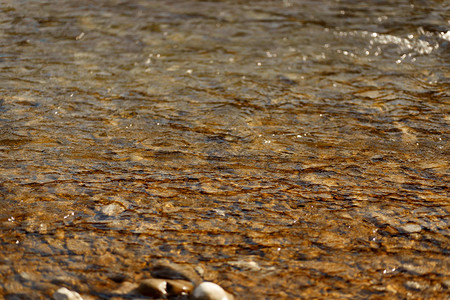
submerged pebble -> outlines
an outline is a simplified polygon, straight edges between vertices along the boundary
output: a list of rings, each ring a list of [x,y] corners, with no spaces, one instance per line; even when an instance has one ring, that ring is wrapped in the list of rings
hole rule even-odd
[[[399,230],[406,233],[416,233],[421,231],[422,229],[422,227],[420,225],[416,224],[410,224],[412,223],[404,225],[403,226],[399,226]]]
[[[101,210],[102,213],[107,216],[115,216],[119,214],[125,210],[124,208],[118,205],[113,203],[102,207]]]
[[[254,271],[260,271],[261,269],[261,268],[256,262],[252,261],[231,261],[227,263],[230,264],[230,265],[243,270]]]
[[[83,298],[77,292],[71,291],[68,289],[64,287],[61,288],[54,292],[53,297],[54,300],[83,300]]]
[[[407,281],[405,284],[405,285],[408,289],[413,290],[420,291],[426,289],[426,286],[423,284],[416,281]]]

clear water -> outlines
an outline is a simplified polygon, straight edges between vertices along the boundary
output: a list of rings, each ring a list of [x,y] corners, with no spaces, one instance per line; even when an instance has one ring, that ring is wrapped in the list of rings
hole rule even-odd
[[[149,275],[148,268],[158,258],[204,268],[204,279],[217,282],[241,299],[347,298],[352,299],[419,299],[448,297],[450,282],[449,159],[450,5],[445,1],[162,1],[127,0],[71,1],[1,1],[0,10],[0,293],[6,299],[47,299],[58,287],[65,286],[82,294],[86,299],[109,298],[120,277],[135,283]]]

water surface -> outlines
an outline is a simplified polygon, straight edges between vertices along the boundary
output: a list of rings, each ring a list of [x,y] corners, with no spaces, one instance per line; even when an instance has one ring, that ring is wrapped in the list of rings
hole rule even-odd
[[[204,279],[217,282],[241,299],[379,299],[441,299],[450,292],[449,154],[450,8],[445,1],[162,1],[126,0],[71,1],[0,1],[0,294],[7,299],[46,299],[61,285],[80,292],[86,299],[109,298],[121,279],[136,282],[147,276],[152,262],[161,259],[204,269]]]

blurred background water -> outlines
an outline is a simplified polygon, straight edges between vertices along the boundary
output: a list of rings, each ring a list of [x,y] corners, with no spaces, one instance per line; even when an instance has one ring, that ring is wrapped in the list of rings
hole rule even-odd
[[[331,1],[270,0],[258,1],[165,1],[119,0],[74,1],[0,0],[0,294],[7,299],[47,299],[58,286],[70,287],[87,297],[106,297],[117,285],[118,277],[131,281],[145,277],[153,260],[161,259],[203,268],[205,279],[217,282],[241,299],[334,298],[443,299],[450,289],[449,146],[450,8],[448,1]]]

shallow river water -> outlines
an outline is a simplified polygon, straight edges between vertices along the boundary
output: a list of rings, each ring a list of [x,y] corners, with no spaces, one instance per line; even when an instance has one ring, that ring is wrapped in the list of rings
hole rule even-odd
[[[450,133],[450,7],[447,1],[352,1],[348,0],[208,1],[81,0],[77,1],[0,0],[0,299],[48,299],[56,289],[63,286],[80,293],[86,299],[109,299],[121,281],[137,282],[146,277],[153,262],[163,260],[198,268],[205,280],[214,281],[241,299],[445,299],[450,293],[449,141]]]

